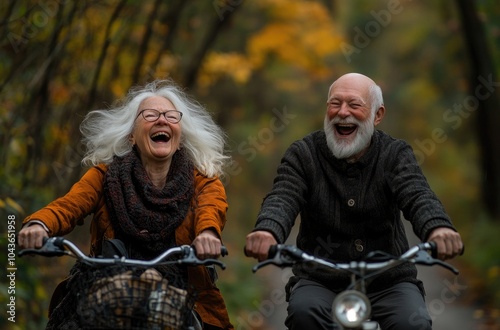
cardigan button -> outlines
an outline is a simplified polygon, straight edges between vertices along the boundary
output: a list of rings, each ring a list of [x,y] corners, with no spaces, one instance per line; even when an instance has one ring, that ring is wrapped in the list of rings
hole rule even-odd
[[[361,252],[365,249],[364,248],[363,243],[361,239],[356,239],[355,242],[354,241],[356,251]]]
[[[354,199],[349,199],[347,205],[348,203],[348,206],[352,207],[356,204],[355,203]]]

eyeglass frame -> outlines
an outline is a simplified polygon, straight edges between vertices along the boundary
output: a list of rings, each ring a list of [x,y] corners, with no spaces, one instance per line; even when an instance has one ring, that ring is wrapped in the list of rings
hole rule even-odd
[[[162,114],[168,123],[176,124],[180,122],[182,118],[183,114],[183,113],[177,110],[167,110],[163,112],[161,112],[155,109],[143,109],[137,115],[135,120],[142,114],[143,119],[148,122],[153,122],[157,121],[160,117]],[[146,111],[154,111],[158,113],[158,114],[155,120],[149,120],[144,116],[144,112]],[[179,115],[179,120],[175,121],[170,120],[173,118],[169,118],[165,115],[168,113],[172,113],[173,112],[178,113]]]

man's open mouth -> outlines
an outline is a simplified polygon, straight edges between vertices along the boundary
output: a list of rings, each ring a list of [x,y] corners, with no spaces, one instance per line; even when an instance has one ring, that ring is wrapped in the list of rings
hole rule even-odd
[[[343,136],[349,135],[356,131],[356,130],[358,126],[354,124],[336,124],[334,125],[336,132],[340,135],[345,135]]]
[[[171,137],[169,136],[171,135],[165,132],[158,132],[151,135],[151,139],[155,142],[160,143],[165,143],[169,141]]]

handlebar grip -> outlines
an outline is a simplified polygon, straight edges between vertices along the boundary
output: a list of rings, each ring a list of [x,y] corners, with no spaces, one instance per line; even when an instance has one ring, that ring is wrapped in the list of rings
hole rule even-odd
[[[223,257],[228,255],[228,250],[226,246],[223,245],[221,246],[220,255]],[[186,252],[189,253],[189,252],[190,247],[196,256],[197,254],[197,252],[195,247],[194,246],[194,245],[189,246],[191,247],[186,246],[187,248]]]
[[[18,252],[18,257],[22,257],[26,255],[39,255],[47,257],[58,257],[67,254],[66,251],[57,249],[46,250],[40,249],[23,249]]]
[[[67,251],[64,249],[63,240],[64,242],[64,237],[43,237],[43,244],[41,248],[37,249],[23,249],[18,252],[18,256],[21,257],[25,255],[40,255],[48,257],[60,256],[67,255]]]
[[[36,254],[40,254],[40,250],[44,247],[49,238],[50,237],[43,237],[42,240],[42,247],[39,249],[23,249],[18,252],[18,256],[21,257],[25,256],[26,255]],[[16,239],[17,241],[17,236]]]
[[[431,256],[436,259],[437,257],[438,252],[437,250],[437,246],[436,242],[433,241],[429,241]]]
[[[270,259],[274,258],[276,255],[278,251],[278,246],[276,245],[271,245],[268,252],[268,257],[266,258]]]
[[[431,256],[436,259],[437,257],[437,244],[433,241],[429,241]],[[463,245],[459,255],[463,255],[465,251],[465,245]]]

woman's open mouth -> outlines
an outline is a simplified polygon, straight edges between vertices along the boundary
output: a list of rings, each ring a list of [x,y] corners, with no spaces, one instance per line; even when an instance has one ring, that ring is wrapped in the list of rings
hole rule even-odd
[[[156,132],[150,137],[153,142],[158,143],[166,143],[170,140],[171,136],[166,132]]]

